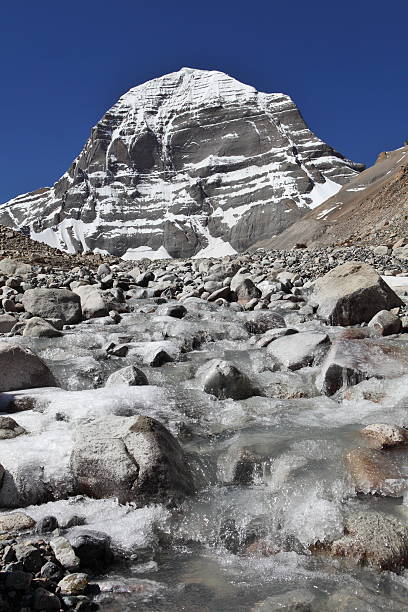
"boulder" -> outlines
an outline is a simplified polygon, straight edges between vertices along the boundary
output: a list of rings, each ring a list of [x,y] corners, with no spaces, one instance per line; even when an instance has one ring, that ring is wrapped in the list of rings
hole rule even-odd
[[[277,339],[288,335],[292,335],[298,333],[298,331],[294,329],[290,328],[278,328],[274,329],[271,329],[264,333],[256,342],[256,346],[261,347],[265,347],[269,345],[269,344]]]
[[[286,327],[285,319],[279,314],[275,312],[261,311],[254,311],[256,312],[243,313],[239,313],[239,319],[243,321],[244,326],[248,333],[257,335],[258,334],[263,334],[271,329]]]
[[[184,305],[180,304],[161,304],[156,311],[156,314],[162,316],[168,316],[180,319],[184,317],[187,313],[187,310]]]
[[[306,366],[312,366],[322,360],[330,345],[329,337],[325,333],[309,331],[311,332],[302,332],[292,335],[288,335],[277,339],[269,344],[267,348],[267,353],[277,360],[283,366],[291,370],[296,370]]]
[[[119,370],[118,370],[110,375],[105,383],[105,387],[109,387],[113,386],[122,385],[131,386],[148,385],[148,380],[145,374],[139,369],[134,366],[128,366]]]
[[[25,429],[19,426],[17,422],[13,418],[6,416],[0,416],[0,440],[14,438],[20,435],[27,433]]]
[[[67,289],[34,288],[26,291],[23,296],[22,301],[25,310],[36,317],[62,319],[65,324],[74,324],[79,322],[82,318],[81,304],[79,295]]]
[[[406,479],[402,477],[401,473],[398,467],[387,454],[379,450],[364,448],[357,448],[347,453],[345,457],[346,464],[353,480],[355,487],[357,493],[370,494],[393,497],[400,497],[406,489],[408,484]]]
[[[126,311],[126,309],[122,303],[120,303],[116,295],[110,290],[102,290],[94,285],[84,285],[75,288],[74,291],[80,298],[83,317],[87,319],[108,316],[110,311],[113,310],[120,312]]]
[[[387,424],[371,424],[360,430],[360,435],[368,441],[370,446],[381,449],[404,446],[408,445],[408,430],[399,426]]]
[[[371,565],[380,570],[400,571],[407,566],[408,558],[408,528],[396,518],[377,512],[359,512],[348,517],[345,522],[345,535],[331,544],[331,553],[335,556],[346,557],[361,565]]]
[[[55,328],[55,327],[43,319],[39,317],[33,317],[27,320],[24,327],[22,336],[45,338],[59,337],[63,336],[63,333]]]
[[[213,359],[203,365],[197,372],[197,376],[200,381],[200,384],[204,392],[215,396],[219,399],[223,399],[230,398],[235,400],[246,399],[255,395],[260,395],[259,391],[256,389],[247,376],[240,371],[235,365],[227,361],[219,359]]]
[[[0,392],[10,391],[22,389],[59,386],[57,382],[50,370],[40,358],[27,348],[24,348],[16,344],[2,343],[0,346]]]
[[[80,565],[80,560],[76,555],[74,550],[70,542],[66,538],[62,536],[58,536],[50,541],[50,546],[52,550],[57,561],[65,568],[71,571],[79,569]]]
[[[368,324],[368,326],[374,328],[380,335],[385,336],[397,334],[401,331],[402,325],[401,319],[395,314],[387,310],[381,310],[372,318]]]
[[[29,516],[21,512],[14,512],[16,513],[4,514],[0,514],[0,531],[22,531],[32,529],[36,524],[34,520]]]
[[[0,333],[5,334],[10,332],[18,320],[16,317],[10,314],[4,314],[0,315]]]
[[[327,395],[332,395],[344,387],[355,385],[361,381],[370,377],[391,378],[402,376],[408,373],[408,350],[404,347],[393,344],[386,340],[365,338],[360,340],[338,340],[334,342],[323,363],[321,371],[316,380],[316,385],[319,390]]]
[[[257,299],[261,297],[262,291],[257,288],[251,279],[246,278],[235,288],[235,292],[237,297],[237,302],[243,305],[247,304],[249,302],[253,299]]]
[[[88,585],[89,579],[87,574],[83,573],[72,573],[64,577],[58,584],[58,586],[62,595],[81,595],[86,589]]]
[[[107,417],[102,420],[82,425],[78,428],[71,457],[71,466],[78,492],[95,498],[118,497],[121,502],[134,502],[140,505],[157,502],[172,503],[193,492],[194,488],[193,480],[182,449],[176,440],[165,427],[155,420],[146,416],[135,417]]]
[[[81,568],[92,572],[101,573],[113,562],[113,554],[111,548],[111,541],[110,537],[103,533],[89,530],[81,532],[71,539],[71,543],[76,555],[79,559]]]
[[[382,310],[388,310],[392,308],[404,305],[402,301],[373,268],[367,264],[356,261],[351,261],[336,267],[323,276],[316,280],[310,300],[318,305],[317,313],[330,324],[346,326],[369,322],[375,314]]]

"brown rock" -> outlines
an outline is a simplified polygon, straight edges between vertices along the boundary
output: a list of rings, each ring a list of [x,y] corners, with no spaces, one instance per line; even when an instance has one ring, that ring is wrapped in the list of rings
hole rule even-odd
[[[0,515],[0,531],[21,531],[30,529],[34,527],[36,523],[32,518],[25,514],[20,512],[13,513]]]
[[[372,449],[357,448],[349,452],[345,457],[346,464],[354,482],[357,493],[374,494],[385,496],[398,497],[402,495],[408,484],[405,478],[403,478],[396,464],[384,453],[380,451]]]
[[[369,441],[370,446],[380,449],[402,446],[408,445],[408,430],[400,426],[385,424],[372,424],[367,426],[360,431],[360,434]]]

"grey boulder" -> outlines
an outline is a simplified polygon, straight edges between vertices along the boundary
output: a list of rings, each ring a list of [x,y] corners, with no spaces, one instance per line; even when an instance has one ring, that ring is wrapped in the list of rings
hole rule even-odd
[[[4,343],[0,345],[0,392],[12,391],[22,389],[59,386],[57,382],[47,365],[36,355],[30,350],[15,344]]]
[[[277,339],[269,344],[266,352],[279,362],[283,366],[291,370],[296,370],[306,366],[312,366],[322,360],[330,345],[329,337],[325,333],[308,331],[286,336]]]
[[[117,497],[121,503],[134,502],[140,506],[149,503],[162,503],[171,504],[194,492],[193,480],[183,451],[179,444],[166,428],[157,421],[146,416],[135,417],[109,417],[102,420],[83,425],[78,428],[71,457],[71,467],[78,492],[96,498]]]
[[[27,320],[24,327],[22,335],[24,336],[50,338],[63,336],[62,332],[58,330],[52,325],[45,320],[39,317],[33,317]]]
[[[246,375],[239,370],[235,365],[227,361],[219,359],[213,359],[203,365],[197,372],[197,376],[204,392],[215,396],[219,399],[223,399],[230,398],[235,400],[246,399],[252,396],[260,394]]]
[[[310,300],[318,305],[317,314],[332,325],[348,326],[370,321],[375,314],[382,310],[386,310],[405,305],[402,301],[373,268],[366,263],[351,261],[334,268],[322,277],[316,280]]]
[[[110,375],[105,383],[105,387],[109,387],[121,385],[131,386],[148,385],[148,380],[145,374],[141,370],[134,366],[127,366],[118,370]]]
[[[22,301],[25,310],[35,316],[52,319],[62,319],[65,324],[74,324],[79,322],[82,317],[81,305],[79,296],[75,293],[67,289],[34,288],[26,291],[23,296]]]

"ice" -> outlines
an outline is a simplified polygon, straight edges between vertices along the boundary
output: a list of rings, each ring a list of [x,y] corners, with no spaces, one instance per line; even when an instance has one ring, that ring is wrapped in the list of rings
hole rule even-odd
[[[74,515],[84,519],[84,526],[71,527],[67,531],[68,540],[85,530],[94,530],[108,534],[112,539],[113,546],[120,551],[128,554],[141,549],[153,549],[157,543],[157,526],[161,525],[163,529],[170,515],[166,509],[159,505],[146,506],[138,509],[128,505],[120,505],[115,499],[95,500],[80,496],[68,499],[52,502],[38,506],[29,506],[23,511],[37,521],[46,516],[52,515],[56,517],[60,525],[66,524]]]

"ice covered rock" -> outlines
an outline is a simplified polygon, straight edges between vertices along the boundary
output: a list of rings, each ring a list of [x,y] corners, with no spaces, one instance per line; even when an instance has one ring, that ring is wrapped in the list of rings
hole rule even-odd
[[[231,398],[236,400],[241,399],[245,399],[254,395],[259,395],[260,393],[245,374],[240,371],[234,364],[225,360],[213,359],[203,365],[197,372],[197,376],[204,392],[210,394],[214,395],[219,399]]]
[[[330,345],[330,341],[327,334],[319,332],[308,331],[286,336],[277,339],[268,345],[267,349],[267,353],[273,357],[281,364],[285,367],[291,370],[297,370],[303,367],[312,365],[322,360]]]
[[[35,316],[27,320],[25,323],[22,335],[26,337],[50,338],[63,336],[63,333],[55,328],[55,327],[45,320],[39,317]]]
[[[81,320],[82,316],[80,298],[77,294],[67,289],[36,288],[25,291],[23,295],[22,302],[25,310],[36,317],[61,319],[66,324],[73,324],[77,323]]]
[[[362,511],[348,517],[345,522],[345,535],[332,543],[330,552],[335,556],[347,557],[362,565],[371,565],[381,570],[401,571],[408,563],[408,527],[396,518],[377,512],[366,512]]]
[[[71,465],[76,484],[77,491],[96,498],[117,497],[123,502],[133,501],[140,505],[158,501],[168,503],[176,501],[193,492],[194,488],[193,481],[182,448],[166,428],[157,421],[148,417],[138,416],[129,418],[110,417],[82,425],[78,428],[71,458]]]
[[[367,439],[370,445],[382,449],[408,445],[408,430],[404,428],[395,425],[375,423],[367,426],[360,430],[360,434],[366,439]]]
[[[389,310],[394,307],[403,306],[403,302],[374,269],[370,265],[357,261],[351,261],[338,266],[316,280],[311,297],[312,302],[318,305],[318,315],[328,321],[329,324],[348,326],[370,321],[375,314],[382,310]]]
[[[5,343],[0,343],[0,392],[40,387],[47,387],[58,386],[57,382],[50,370],[40,358],[28,349],[15,344]]]
[[[17,422],[13,418],[5,416],[0,416],[0,440],[14,438],[21,435],[26,433],[26,431],[23,427],[19,426]]]
[[[157,315],[174,317],[180,319],[184,317],[187,313],[187,310],[183,304],[164,304],[159,306],[156,312]]]
[[[398,334],[401,330],[402,326],[401,319],[397,315],[393,313],[388,310],[381,310],[369,321],[368,326],[373,328],[377,331],[383,336],[386,336],[394,334]]]
[[[323,363],[321,371],[316,380],[316,386],[325,394],[332,395],[344,387],[355,385],[364,379],[372,377],[387,378],[395,378],[408,373],[408,351],[402,346],[393,344],[386,340],[367,339],[357,340],[340,340],[334,342]]]
[[[116,371],[111,374],[105,383],[105,387],[110,387],[120,385],[134,386],[143,385],[148,385],[148,380],[145,374],[139,369],[134,366],[126,366],[126,367]]]

